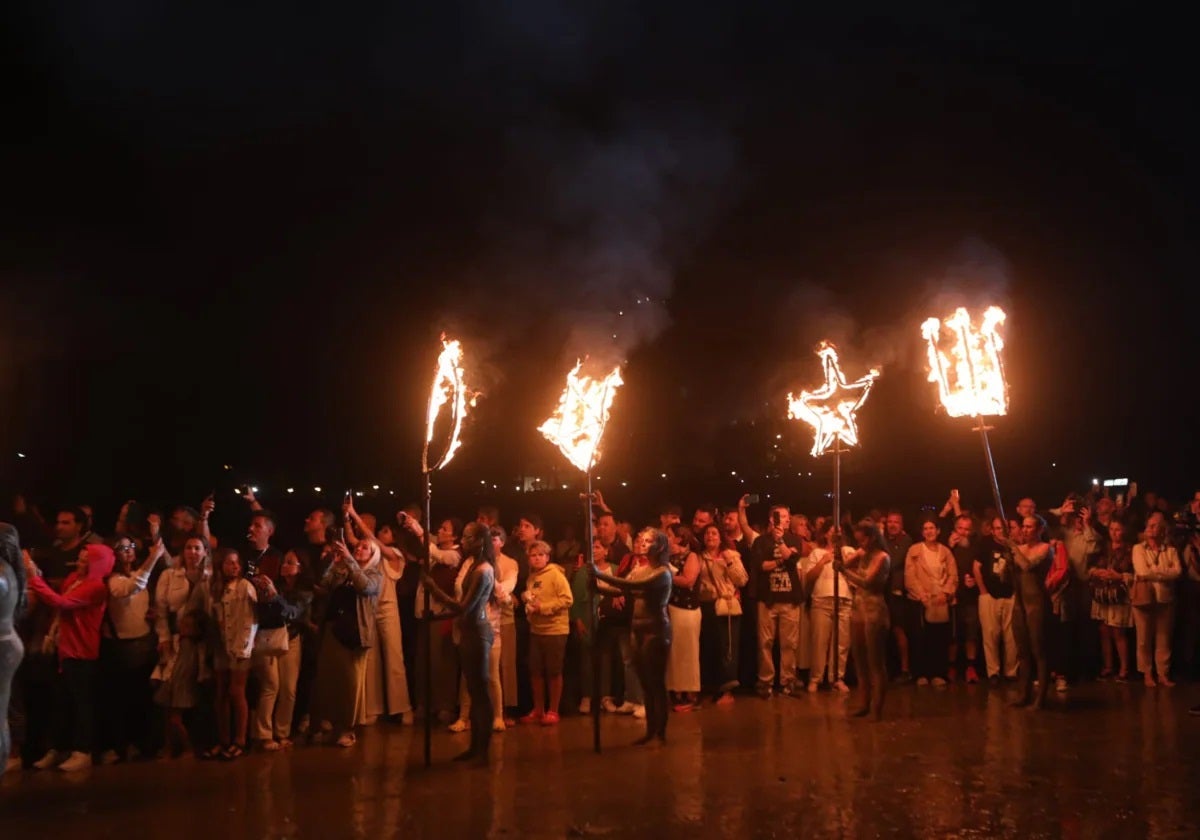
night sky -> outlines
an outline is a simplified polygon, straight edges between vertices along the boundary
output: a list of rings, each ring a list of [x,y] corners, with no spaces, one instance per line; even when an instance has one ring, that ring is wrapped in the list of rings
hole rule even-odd
[[[534,428],[549,413],[576,354],[628,362],[599,476],[611,499],[730,501],[743,488],[815,506],[830,467],[807,456],[812,433],[784,420],[786,391],[819,381],[815,341],[837,340],[848,376],[879,363],[885,373],[861,416],[862,448],[846,459],[847,487],[875,502],[940,502],[951,485],[982,503],[986,486],[978,440],[965,421],[938,416],[925,374],[919,321],[959,304],[1005,306],[1012,409],[993,434],[1005,495],[1037,494],[1047,504],[1099,477],[1127,476],[1179,498],[1196,480],[1191,371],[1195,370],[1197,137],[1191,49],[1180,21],[1089,8],[979,11],[925,4],[858,14],[779,3],[540,2],[431,4],[425,9],[189,11],[139,1],[90,4],[19,3],[7,12],[4,246],[0,277],[0,486],[29,488],[46,501],[189,498],[252,480],[277,500],[284,487],[392,486],[402,498],[416,493],[425,396],[442,329],[463,339],[483,395],[461,452],[439,482],[450,494],[530,473],[576,478]]]

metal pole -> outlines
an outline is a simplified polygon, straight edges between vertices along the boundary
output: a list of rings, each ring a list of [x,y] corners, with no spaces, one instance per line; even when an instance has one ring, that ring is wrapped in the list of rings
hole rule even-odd
[[[840,591],[839,582],[840,576],[834,564],[833,601],[832,654],[830,658],[831,663],[830,668],[831,684],[836,683],[838,679],[839,649],[839,609]],[[834,477],[833,506],[834,526],[840,530],[841,526],[840,488],[841,441],[838,437],[835,441],[834,456]],[[841,551],[837,546],[831,546],[831,551]],[[841,558],[834,556],[835,561]]]
[[[979,425],[977,430],[980,432],[995,506],[998,516],[1005,519],[1005,514],[998,483],[996,471],[987,432],[989,428],[983,420],[983,418],[979,418]]]
[[[591,694],[591,710],[593,729],[593,748],[598,755],[601,751],[600,726],[600,689],[601,675],[600,658],[597,648],[598,614],[598,591],[594,585],[589,587],[589,640],[593,682]],[[594,560],[593,536],[592,495],[592,479],[590,469],[586,474],[586,493],[584,505],[586,542],[587,574],[591,577]]]
[[[431,766],[432,724],[433,713],[432,704],[432,654],[433,650],[432,639],[434,628],[430,612],[431,608],[431,597],[429,586],[423,587],[423,619],[425,627],[424,720],[424,760],[426,769]],[[425,517],[424,538],[426,572],[432,576],[431,559],[431,473],[426,469],[423,474],[424,480],[423,496]]]

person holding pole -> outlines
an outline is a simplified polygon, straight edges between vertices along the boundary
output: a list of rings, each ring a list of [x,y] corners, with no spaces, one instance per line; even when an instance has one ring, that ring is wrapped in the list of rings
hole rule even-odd
[[[630,637],[635,666],[644,691],[646,708],[646,733],[634,743],[642,746],[656,740],[661,744],[665,743],[668,712],[668,699],[665,678],[671,643],[671,625],[667,608],[672,586],[672,575],[669,563],[671,546],[665,533],[647,528],[639,536],[639,542],[649,542],[648,564],[634,567],[625,578],[601,572],[593,561],[590,570],[601,593],[622,594],[633,600]]]

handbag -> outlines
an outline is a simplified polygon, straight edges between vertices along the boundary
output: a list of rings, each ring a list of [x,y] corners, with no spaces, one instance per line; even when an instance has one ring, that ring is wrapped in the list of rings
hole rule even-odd
[[[705,561],[707,565],[715,596],[713,602],[715,615],[721,617],[738,616],[742,614],[740,602],[737,598],[736,589],[732,595],[724,595],[712,570],[712,561],[706,557]]]
[[[289,649],[289,639],[287,627],[283,627],[264,629],[260,627],[256,635],[254,643],[254,653],[263,656],[277,656],[287,653]]]
[[[740,616],[742,613],[740,603],[734,595],[727,597],[719,597],[715,600],[714,605],[715,615],[722,617],[729,616]]]
[[[1130,604],[1135,607],[1139,607],[1144,608],[1153,606],[1157,604],[1157,596],[1156,591],[1152,582],[1147,580],[1135,580],[1130,590]]]

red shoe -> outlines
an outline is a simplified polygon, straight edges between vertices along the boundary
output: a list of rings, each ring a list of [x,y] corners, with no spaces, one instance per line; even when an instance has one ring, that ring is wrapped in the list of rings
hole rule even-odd
[[[684,702],[673,705],[673,711],[679,713],[684,713],[692,711],[694,707],[694,704],[690,702]]]
[[[544,715],[542,712],[535,710],[528,714],[519,718],[519,722],[523,724],[536,724],[542,722]]]
[[[977,684],[979,681],[979,676],[974,666],[968,666],[966,673],[966,682],[969,684]]]
[[[558,724],[560,720],[560,717],[558,713],[551,711],[545,713],[542,717],[540,723],[544,726],[553,726]]]

